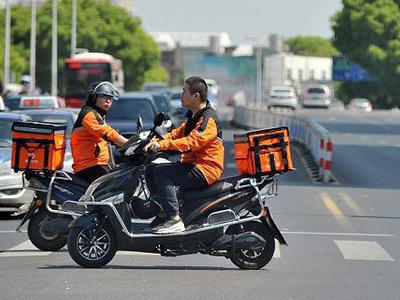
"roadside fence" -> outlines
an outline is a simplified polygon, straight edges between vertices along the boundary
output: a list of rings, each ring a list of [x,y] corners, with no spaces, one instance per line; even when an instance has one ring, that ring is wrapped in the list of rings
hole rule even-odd
[[[234,112],[233,123],[241,127],[259,129],[264,128],[285,126],[289,128],[289,132],[291,140],[301,144],[310,152],[316,165],[318,166],[318,179],[324,182],[330,182],[332,178],[331,171],[331,165],[333,146],[331,136],[328,130],[314,121],[310,118],[306,116],[288,112],[268,111],[265,105],[248,105],[246,106],[234,106]]]

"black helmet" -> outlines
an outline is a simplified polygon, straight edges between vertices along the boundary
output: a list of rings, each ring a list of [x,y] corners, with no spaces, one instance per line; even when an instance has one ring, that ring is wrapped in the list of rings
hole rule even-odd
[[[89,105],[94,105],[96,99],[98,95],[104,95],[112,97],[113,101],[115,101],[119,99],[119,93],[117,89],[112,83],[105,81],[101,82],[101,81],[91,83],[88,87],[87,92],[88,92],[87,101]]]
[[[142,219],[147,219],[151,218],[155,216],[162,211],[162,208],[159,203],[151,199],[142,199],[138,197],[133,197],[131,200],[130,205],[133,213],[138,217]]]

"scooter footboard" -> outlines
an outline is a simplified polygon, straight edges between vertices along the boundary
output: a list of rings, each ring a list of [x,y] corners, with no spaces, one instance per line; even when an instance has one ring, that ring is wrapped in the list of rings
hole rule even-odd
[[[278,227],[276,225],[271,216],[269,209],[266,206],[265,209],[265,213],[263,218],[261,218],[262,223],[268,227],[271,231],[275,239],[276,238],[278,240],[281,245],[287,245],[287,243],[280,231]]]

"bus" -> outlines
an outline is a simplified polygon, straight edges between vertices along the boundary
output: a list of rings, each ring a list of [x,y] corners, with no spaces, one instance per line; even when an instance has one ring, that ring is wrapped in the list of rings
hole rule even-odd
[[[85,52],[74,55],[73,57],[64,59],[64,65],[61,83],[61,95],[65,100],[66,107],[71,107],[80,108],[83,104],[86,98],[87,90],[86,90],[89,84],[96,81],[108,81],[114,84],[122,94],[124,86],[124,77],[122,61],[108,54],[91,52]]]

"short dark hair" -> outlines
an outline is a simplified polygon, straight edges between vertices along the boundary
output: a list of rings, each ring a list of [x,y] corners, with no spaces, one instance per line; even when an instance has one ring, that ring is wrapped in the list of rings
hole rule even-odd
[[[198,93],[199,93],[201,101],[204,102],[208,101],[207,100],[207,96],[208,90],[207,85],[204,79],[198,76],[193,76],[186,79],[185,82],[188,86],[189,90],[191,94]]]

